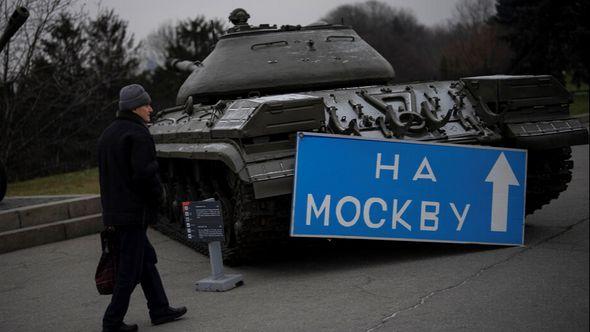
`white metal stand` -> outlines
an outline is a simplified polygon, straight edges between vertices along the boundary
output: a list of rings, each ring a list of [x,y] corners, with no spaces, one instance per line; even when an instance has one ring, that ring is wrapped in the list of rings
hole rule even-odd
[[[208,245],[212,274],[210,277],[200,280],[196,284],[197,291],[226,291],[242,285],[243,283],[243,279],[241,274],[231,274],[225,275],[223,271],[223,265],[221,249],[221,245],[219,241],[209,242]]]

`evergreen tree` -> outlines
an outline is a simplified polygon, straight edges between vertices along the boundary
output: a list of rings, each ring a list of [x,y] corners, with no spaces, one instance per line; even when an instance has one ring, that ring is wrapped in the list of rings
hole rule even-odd
[[[436,79],[439,65],[437,59],[440,50],[436,41],[436,34],[418,22],[414,14],[410,10],[396,8],[379,1],[368,1],[363,3],[339,6],[327,14],[323,20],[333,24],[342,24],[350,26],[369,44],[388,60],[396,72],[395,81],[402,82]]]
[[[85,83],[87,72],[83,66],[84,53],[86,40],[83,35],[83,23],[78,21],[70,14],[62,13],[50,27],[49,32],[40,42],[40,51],[32,61],[30,73],[22,81],[15,100],[15,106],[18,112],[11,126],[12,130],[18,133],[13,139],[12,153],[17,156],[29,155],[33,158],[16,158],[11,165],[12,173],[25,178],[58,170],[66,170],[74,168],[71,158],[64,158],[64,154],[74,154],[76,159],[81,151],[79,133],[86,128],[81,122],[85,119],[85,104],[90,98],[90,93]]]
[[[590,2],[583,0],[498,0],[496,7],[497,11],[496,19],[504,29],[504,35],[514,53],[512,64],[512,72],[518,74],[550,74],[564,81],[564,71],[572,73],[574,83],[589,82],[589,71],[590,53],[587,44],[590,39],[590,22],[587,16],[590,11]]]
[[[177,92],[181,85],[188,76],[186,72],[178,72],[163,64],[169,59],[175,59],[195,61],[202,61],[209,55],[218,39],[224,32],[224,24],[219,20],[207,21],[204,16],[199,16],[178,22],[175,26],[167,25],[161,27],[149,37],[153,43],[149,47],[159,47],[151,54],[158,54],[163,58],[156,61],[160,64],[152,73],[145,73],[145,84],[152,97],[154,108],[157,110],[175,105]]]
[[[510,51],[507,43],[499,38],[498,28],[493,19],[494,11],[494,0],[459,0],[455,6],[452,18],[447,25],[447,29],[439,67],[442,79],[457,79],[461,77],[500,74],[506,73],[510,60]]]
[[[91,76],[95,83],[102,85],[102,91],[110,102],[114,102],[118,97],[118,92],[121,86],[130,81],[138,67],[138,60],[135,55],[135,45],[133,37],[127,36],[127,22],[118,17],[113,10],[104,10],[99,13],[97,17],[87,23],[85,31],[87,35],[89,51],[88,67],[91,72]]]
[[[134,41],[126,35],[126,22],[117,17],[112,11],[101,11],[94,20],[84,15],[75,15],[64,11],[48,27],[48,33],[41,38],[39,49],[31,63],[29,73],[20,81],[13,105],[17,111],[10,122],[11,138],[8,150],[12,177],[20,179],[89,167],[95,164],[95,146],[97,137],[114,117],[117,108],[118,92],[121,86],[133,81],[138,62],[133,53]]]

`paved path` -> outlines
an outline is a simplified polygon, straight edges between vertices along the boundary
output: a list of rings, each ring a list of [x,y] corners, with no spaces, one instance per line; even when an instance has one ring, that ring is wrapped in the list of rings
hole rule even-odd
[[[207,258],[153,231],[150,235],[159,255],[159,267],[172,304],[187,305],[189,312],[184,320],[160,326],[150,325],[140,287],[134,294],[127,321],[139,324],[142,331],[347,331],[494,330],[536,331],[541,330],[587,331],[589,326],[589,240],[588,145],[574,148],[575,163],[574,178],[569,189],[559,199],[527,219],[525,247],[505,248],[443,244],[416,244],[389,242],[347,241],[331,246],[312,247],[281,261],[267,261],[227,271],[245,274],[245,285],[226,293],[202,293],[194,291],[194,282],[208,275],[209,267]],[[97,295],[93,285],[93,274],[99,254],[98,236],[94,235],[0,255],[0,331],[100,331],[100,318],[110,298]]]

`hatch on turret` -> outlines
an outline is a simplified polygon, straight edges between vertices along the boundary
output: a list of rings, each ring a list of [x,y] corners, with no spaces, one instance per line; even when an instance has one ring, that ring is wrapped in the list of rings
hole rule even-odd
[[[213,101],[223,98],[301,91],[316,89],[381,84],[390,82],[394,77],[394,71],[391,65],[375,50],[363,40],[349,27],[338,25],[320,25],[304,27],[296,26],[284,26],[279,29],[267,25],[256,27],[246,26],[220,38],[214,50],[188,78],[181,87],[177,96],[177,104],[183,104],[188,96],[192,96],[198,101]]]

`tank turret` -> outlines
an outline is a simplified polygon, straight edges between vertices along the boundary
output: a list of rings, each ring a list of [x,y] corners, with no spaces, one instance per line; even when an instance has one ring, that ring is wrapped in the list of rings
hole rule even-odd
[[[229,17],[235,25],[226,34],[220,38],[211,54],[203,60],[199,70],[193,71],[181,87],[177,97],[177,104],[183,104],[189,96],[193,96],[196,103],[202,101],[212,103],[219,99],[318,89],[379,84],[386,84],[394,78],[394,68],[375,50],[347,26],[326,24],[307,26],[271,26],[267,24],[253,26],[246,24],[249,16],[244,9],[235,9]]]

